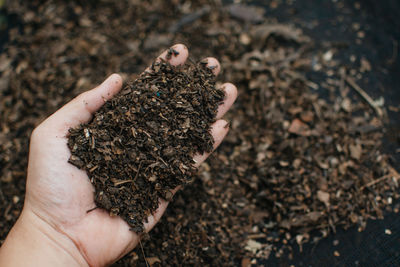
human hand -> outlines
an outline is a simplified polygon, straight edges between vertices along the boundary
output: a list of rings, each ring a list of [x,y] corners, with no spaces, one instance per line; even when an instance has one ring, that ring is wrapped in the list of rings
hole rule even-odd
[[[78,96],[39,125],[34,131],[31,138],[25,204],[21,215],[2,248],[0,252],[0,265],[10,266],[10,256],[19,254],[12,251],[13,247],[21,245],[15,244],[16,240],[25,240],[25,249],[23,253],[27,256],[14,263],[28,266],[29,262],[24,264],[20,261],[28,259],[31,245],[40,246],[31,257],[30,264],[44,266],[51,260],[55,260],[50,265],[63,263],[68,266],[77,265],[102,266],[110,264],[120,258],[134,248],[138,244],[140,236],[129,230],[128,224],[119,217],[110,217],[108,212],[98,209],[88,212],[95,207],[94,198],[94,190],[85,171],[79,169],[69,163],[70,152],[67,146],[67,137],[68,129],[90,121],[94,112],[121,89],[122,80],[119,75],[113,74],[99,86]],[[224,103],[220,105],[217,116],[217,120],[212,126],[212,132],[215,142],[214,149],[218,146],[228,131],[225,121],[220,119],[227,111],[236,99],[237,91],[234,85],[227,83],[223,85],[226,95]],[[146,233],[157,223],[164,212],[168,204],[165,200],[160,199],[160,205],[156,212],[150,216],[145,226]],[[179,65],[184,63],[188,56],[188,50],[182,45],[175,45],[173,48],[180,53],[169,60],[172,65]],[[217,75],[221,67],[215,58],[208,58],[208,66],[214,66],[213,71]],[[195,155],[196,164],[200,164],[207,158],[209,154]],[[167,50],[160,57],[166,59]],[[40,253],[46,252],[41,259]]]

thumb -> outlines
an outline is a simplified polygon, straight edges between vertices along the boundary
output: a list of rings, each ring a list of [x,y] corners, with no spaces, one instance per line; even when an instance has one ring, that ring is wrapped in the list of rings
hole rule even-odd
[[[40,126],[50,131],[55,131],[59,134],[65,134],[69,129],[77,126],[80,124],[88,122],[92,117],[93,114],[108,100],[112,98],[115,94],[119,92],[122,86],[122,79],[120,75],[116,74],[112,74],[100,85],[93,89],[80,94],[44,121]]]

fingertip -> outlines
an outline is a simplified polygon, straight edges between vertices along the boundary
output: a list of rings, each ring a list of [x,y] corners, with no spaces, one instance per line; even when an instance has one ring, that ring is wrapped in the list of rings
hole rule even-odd
[[[177,55],[172,55],[171,59],[169,59],[170,64],[176,66],[184,64],[188,57],[189,53],[189,52],[186,46],[182,44],[177,44],[171,47],[180,54]]]
[[[238,95],[238,91],[236,86],[234,84],[230,83],[224,83],[221,87],[221,89],[225,91],[226,95],[226,97],[235,101]]]
[[[221,88],[225,93],[225,98],[223,103],[219,106],[217,116],[215,117],[220,118],[228,111],[235,101],[238,95],[238,93],[237,89],[235,85],[231,83],[224,83],[221,87]]]
[[[108,100],[112,98],[115,94],[119,92],[122,86],[123,82],[122,78],[119,74],[115,73],[113,73],[98,87],[93,90],[98,91],[98,92],[104,100]]]
[[[160,58],[167,61],[172,65],[176,66],[181,65],[183,65],[187,59],[189,55],[189,53],[188,49],[185,45],[181,44],[176,44],[171,47],[162,53],[159,57]]]
[[[121,76],[122,75],[116,74],[118,73],[114,73],[110,75],[110,79],[112,79],[112,81],[113,81],[115,85],[117,85],[121,86],[123,82],[123,80]]]
[[[221,67],[219,62],[216,58],[212,57],[208,57],[202,60],[207,62],[206,66],[210,69],[211,69],[214,75],[216,76],[220,73]]]
[[[185,50],[188,56],[188,47],[187,49],[186,45],[179,43],[180,44],[176,44],[171,47],[172,48],[179,52],[181,52],[185,53]]]

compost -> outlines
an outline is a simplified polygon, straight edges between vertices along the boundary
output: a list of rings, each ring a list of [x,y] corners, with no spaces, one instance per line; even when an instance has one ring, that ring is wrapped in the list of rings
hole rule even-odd
[[[128,223],[133,231],[140,233],[144,231],[143,223],[149,215],[157,210],[160,198],[171,201],[174,189],[191,181],[196,169],[193,157],[198,153],[212,152],[213,138],[210,133],[210,125],[214,122],[218,107],[224,98],[224,91],[215,88],[214,76],[204,61],[198,65],[191,64],[175,67],[162,60],[152,64],[149,71],[145,71],[138,79],[128,85],[115,97],[104,105],[96,112],[92,121],[69,131],[68,145],[71,151],[69,162],[80,168],[85,169],[95,189],[95,202],[98,207],[108,210],[111,216],[119,215]],[[170,49],[167,54],[167,59],[177,55],[177,51]]]
[[[225,6],[216,1],[103,1],[9,1],[4,9],[21,23],[8,31],[8,40],[0,55],[0,215],[0,232],[2,241],[20,213],[23,201],[30,133],[42,120],[78,94],[96,86],[110,73],[120,72],[126,80],[145,79],[139,75],[161,51],[175,43],[185,43],[194,59],[212,55],[220,60],[222,69],[221,80],[232,82],[238,87],[239,97],[227,116],[231,130],[222,145],[199,169],[194,181],[176,194],[160,222],[143,242],[143,252],[138,248],[119,261],[114,266],[204,266],[248,266],[271,257],[291,256],[292,248],[308,242],[315,243],[340,228],[356,226],[362,231],[368,219],[382,218],[386,212],[398,212],[398,173],[391,165],[390,157],[381,151],[388,108],[398,116],[398,108],[369,97],[364,78],[376,68],[366,57],[347,54],[346,59],[337,56],[354,43],[361,43],[367,37],[362,25],[354,23],[350,26],[353,36],[347,40],[318,42],[301,30],[319,22],[280,23],[266,14],[264,9],[243,4]],[[175,157],[157,157],[167,152],[160,148],[150,156],[150,143],[157,135],[152,132],[156,127],[142,123],[141,127],[148,133],[130,130],[121,139],[123,144],[130,142],[125,136],[140,135],[144,143],[137,147],[138,157],[153,162],[122,161],[116,172],[122,177],[107,177],[106,184],[118,188],[137,185],[129,180],[138,178],[151,188],[165,174],[164,169]],[[118,103],[134,96],[135,87],[128,85],[124,90],[132,91],[107,102],[105,108],[124,120],[135,114],[124,104]],[[95,120],[87,126],[87,141],[84,128],[71,134],[82,141],[82,147],[91,149],[93,133],[101,140],[103,134],[95,128],[96,123],[102,123],[98,114]],[[190,177],[178,176],[151,197],[168,198],[165,190],[187,181]],[[119,140],[110,139],[105,147],[114,158],[125,151]],[[88,158],[71,159],[73,163],[89,171],[98,165]],[[147,92],[159,103],[165,92],[163,87],[152,88]],[[196,118],[178,118],[176,128],[196,123]],[[282,1],[270,1],[269,10],[273,10]],[[189,168],[191,157],[183,158],[179,158]],[[343,8],[343,1],[333,1],[337,9]],[[202,140],[196,149],[207,150]],[[342,25],[342,20],[334,20],[331,25]],[[109,205],[97,197],[99,206]],[[161,117],[155,123],[168,122]],[[130,225],[140,228],[140,221]],[[117,214],[130,211],[120,209]],[[146,102],[150,108],[153,102]]]

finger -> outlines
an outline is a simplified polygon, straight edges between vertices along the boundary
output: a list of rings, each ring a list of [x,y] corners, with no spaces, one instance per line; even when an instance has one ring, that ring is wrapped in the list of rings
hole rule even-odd
[[[207,62],[206,66],[211,69],[214,75],[217,76],[219,73],[221,69],[220,63],[219,62],[216,58],[212,57],[208,57],[204,59],[200,62]]]
[[[228,123],[224,120],[219,120],[212,124],[211,129],[211,135],[213,136],[214,142],[213,151],[219,146],[229,130]],[[195,165],[196,167],[200,166],[201,163],[205,161],[207,157],[211,154],[211,152],[209,153],[205,153],[201,155],[198,154],[194,156]]]
[[[222,85],[221,88],[225,93],[225,97],[224,101],[220,106],[219,104],[218,111],[216,117],[218,119],[222,118],[224,115],[230,108],[236,99],[238,94],[236,86],[230,83],[226,83]]]
[[[163,52],[156,60],[156,62],[158,62],[162,60],[167,61],[172,65],[174,66],[183,65],[186,61],[188,57],[189,53],[187,48],[185,45],[181,44],[176,44]],[[149,66],[145,71],[151,71]],[[170,54],[170,58],[169,59],[168,54]]]
[[[92,117],[93,113],[97,111],[106,101],[112,98],[115,94],[119,92],[122,86],[122,79],[120,75],[116,74],[111,74],[102,84],[95,88],[79,95],[56,112],[43,122],[43,125],[51,125],[51,128],[56,131],[65,133],[69,128],[78,126],[80,124],[88,122]]]
[[[163,199],[159,199],[159,205],[157,209],[153,214],[148,217],[148,221],[146,222],[144,222],[144,227],[146,232],[149,232],[161,218],[167,207],[169,203],[169,202]],[[176,190],[175,191],[176,193]]]
[[[182,65],[183,65],[188,57],[189,53],[187,48],[185,45],[181,44],[176,44],[162,53],[158,58],[158,60],[162,59],[169,62],[170,64],[175,66]],[[171,53],[171,57],[169,59],[168,56],[169,53]]]

